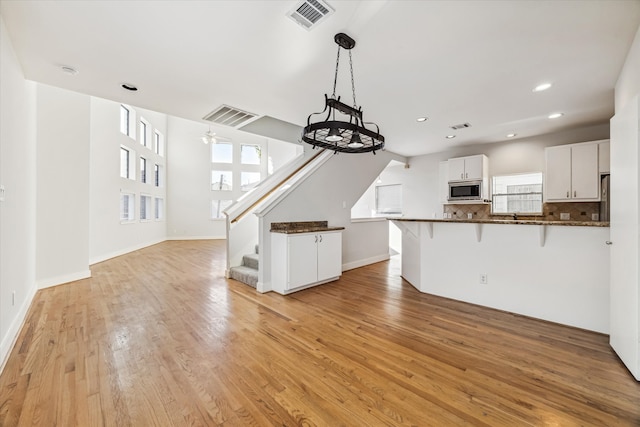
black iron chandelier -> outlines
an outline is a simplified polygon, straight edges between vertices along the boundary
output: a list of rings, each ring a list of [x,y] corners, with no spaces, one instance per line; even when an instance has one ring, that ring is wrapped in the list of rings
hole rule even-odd
[[[325,93],[325,108],[322,112],[309,114],[307,122],[307,126],[303,128],[302,140],[316,147],[329,149],[336,152],[355,153],[375,152],[384,148],[385,140],[376,124],[363,121],[362,108],[357,106],[356,101],[351,50],[355,45],[355,40],[343,33],[339,33],[334,36],[334,40],[338,45],[338,49],[333,89],[333,93],[330,98]],[[353,98],[353,107],[339,101],[341,97],[336,97],[336,89],[341,47],[349,51],[350,70]],[[311,116],[323,114],[327,113],[325,120],[311,124]],[[336,115],[346,117],[341,121],[336,119]],[[367,129],[364,125],[371,125],[375,130]]]

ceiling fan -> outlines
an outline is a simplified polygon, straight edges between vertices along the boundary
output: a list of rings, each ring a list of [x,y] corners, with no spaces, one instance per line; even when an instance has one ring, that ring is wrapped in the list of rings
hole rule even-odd
[[[208,131],[204,133],[205,134],[201,137],[201,141],[205,144],[215,144],[219,142],[228,142],[231,140],[228,138],[222,137],[211,131],[211,128],[209,127]]]

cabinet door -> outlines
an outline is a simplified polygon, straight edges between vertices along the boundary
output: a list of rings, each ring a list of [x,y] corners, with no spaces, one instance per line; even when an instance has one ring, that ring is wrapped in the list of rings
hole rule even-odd
[[[342,272],[342,250],[341,233],[337,232],[335,233],[327,233],[319,235],[318,244],[318,259],[317,280],[320,281],[340,276]]]
[[[449,181],[459,181],[464,180],[465,170],[465,158],[457,158],[453,159],[448,159],[448,166],[449,170],[448,175]]]
[[[572,194],[572,199],[589,199],[598,200],[599,196],[598,145],[594,143],[595,144],[574,145],[571,150]]]
[[[301,234],[299,235],[290,235],[288,238],[288,262],[289,274],[287,284],[287,289],[293,289],[317,281],[317,244],[316,242],[317,236],[313,234]]]
[[[546,162],[545,187],[546,200],[568,200],[571,196],[571,147],[565,146],[550,147],[545,150]]]
[[[472,156],[474,157],[469,157],[465,159],[465,179],[472,180],[479,180],[483,179],[483,156]]]

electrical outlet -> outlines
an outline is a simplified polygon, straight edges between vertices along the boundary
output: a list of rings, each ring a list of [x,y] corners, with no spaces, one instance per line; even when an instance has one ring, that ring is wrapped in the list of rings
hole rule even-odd
[[[480,276],[479,280],[480,284],[487,284],[488,282],[488,275],[485,273],[481,273]]]
[[[560,219],[563,220],[570,220],[570,213],[560,213]]]

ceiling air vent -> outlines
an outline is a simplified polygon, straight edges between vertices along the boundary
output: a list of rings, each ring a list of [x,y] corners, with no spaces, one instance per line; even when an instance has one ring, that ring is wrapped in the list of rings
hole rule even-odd
[[[204,117],[203,119],[214,123],[234,127],[238,127],[257,117],[257,115],[226,105],[222,105]]]
[[[297,3],[295,7],[287,13],[287,16],[306,29],[309,30],[316,26],[320,22],[335,11],[327,3],[321,0],[304,0],[298,3]]]
[[[451,129],[456,130],[472,127],[471,126],[469,123],[464,123],[462,124],[461,124],[450,126]]]

